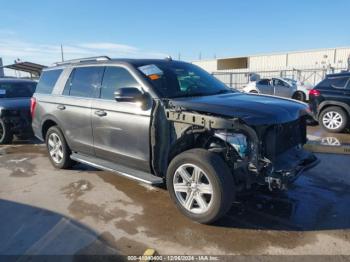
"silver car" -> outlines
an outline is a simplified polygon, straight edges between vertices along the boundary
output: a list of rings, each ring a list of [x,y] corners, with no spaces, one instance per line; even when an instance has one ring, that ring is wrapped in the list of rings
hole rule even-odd
[[[264,78],[259,80],[251,82],[246,86],[244,87],[243,91],[249,93],[254,93],[272,95],[288,98],[292,98],[296,100],[302,101],[304,102],[309,100],[309,91],[314,87],[293,79],[287,78]]]

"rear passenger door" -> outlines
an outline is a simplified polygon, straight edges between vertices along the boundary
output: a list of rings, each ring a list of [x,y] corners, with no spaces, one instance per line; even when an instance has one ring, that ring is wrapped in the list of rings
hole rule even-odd
[[[91,108],[92,100],[100,86],[104,69],[102,66],[91,66],[89,67],[78,67],[73,69],[67,81],[61,98],[58,98],[57,111],[55,115],[59,119],[65,136],[72,150],[81,153],[89,155],[94,155],[93,140],[91,120]]]
[[[125,87],[133,87],[141,89],[141,85],[128,69],[120,66],[106,66],[100,92],[100,98],[93,101],[92,106],[92,121],[94,141],[95,153],[97,157],[116,163],[149,172],[150,168],[150,123],[151,109],[142,110],[140,104],[129,102],[117,102],[114,97],[114,92],[120,88]]]

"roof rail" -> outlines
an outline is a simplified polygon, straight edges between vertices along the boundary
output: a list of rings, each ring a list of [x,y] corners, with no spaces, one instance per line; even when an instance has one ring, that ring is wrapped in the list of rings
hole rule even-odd
[[[57,62],[53,64],[56,65],[56,66],[70,64],[83,62],[96,61],[102,61],[111,60],[111,58],[107,56],[96,56],[94,57],[80,58],[76,59],[68,60],[61,62]]]

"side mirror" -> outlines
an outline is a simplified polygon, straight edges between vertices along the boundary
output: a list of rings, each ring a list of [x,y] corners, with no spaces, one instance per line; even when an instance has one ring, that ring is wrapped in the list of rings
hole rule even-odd
[[[135,102],[142,101],[143,97],[143,93],[137,88],[133,87],[123,87],[125,88],[120,88],[114,93],[115,99],[116,101],[121,102]]]

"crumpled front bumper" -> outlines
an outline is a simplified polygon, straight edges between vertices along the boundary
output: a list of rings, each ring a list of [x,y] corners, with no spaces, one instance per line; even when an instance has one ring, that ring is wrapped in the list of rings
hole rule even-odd
[[[296,180],[303,172],[316,166],[320,162],[318,158],[312,153],[306,150],[301,147],[295,147],[291,149],[278,156],[274,162],[271,166],[270,170],[265,178],[265,181],[269,187],[270,190],[277,189],[286,189],[288,185]]]

